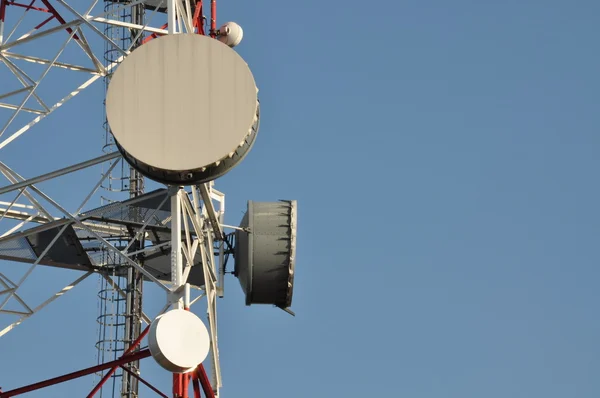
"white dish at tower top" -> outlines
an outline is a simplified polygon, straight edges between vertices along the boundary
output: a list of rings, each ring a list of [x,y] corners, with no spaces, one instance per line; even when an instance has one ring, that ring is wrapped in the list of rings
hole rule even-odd
[[[208,167],[229,157],[244,143],[257,119],[257,89],[254,78],[246,62],[232,49],[217,40],[198,34],[176,34],[154,39],[140,47],[127,56],[112,77],[106,97],[106,109],[108,122],[118,144],[132,157],[152,167],[168,171],[186,171]]]

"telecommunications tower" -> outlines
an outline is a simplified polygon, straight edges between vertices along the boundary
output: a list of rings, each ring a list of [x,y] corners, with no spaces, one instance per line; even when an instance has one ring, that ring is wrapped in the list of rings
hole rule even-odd
[[[73,396],[138,397],[142,386],[158,396],[193,397],[218,397],[222,383],[218,343],[217,298],[224,297],[226,266],[231,259],[247,305],[269,304],[291,313],[296,249],[297,201],[260,202],[248,201],[246,211],[237,228],[225,224],[225,194],[215,188],[215,181],[241,163],[256,142],[261,118],[257,84],[247,63],[234,49],[243,39],[242,27],[232,22],[216,25],[216,0],[125,0],[74,2],[63,0],[0,0],[0,171],[6,180],[0,187],[0,299],[0,338],[50,304],[93,274],[99,277],[97,365],[22,387],[3,385],[0,398],[12,397],[88,375],[96,378],[91,392],[73,392]],[[44,159],[37,159],[37,176],[24,178],[18,171],[19,150],[27,154],[27,137],[43,131],[43,120],[99,80],[105,83],[103,106],[104,139],[101,156],[52,170],[43,167]],[[46,299],[33,303],[21,289],[39,265],[60,274],[62,268],[79,272],[77,278]],[[79,199],[77,211],[68,211],[63,198],[52,198],[40,184],[80,172],[101,167],[101,177],[92,181],[92,191],[70,189],[68,200]],[[143,359],[150,356],[173,377],[173,390],[168,396],[143,377]],[[157,313],[146,314],[143,297],[147,283],[164,291],[164,308]],[[194,309],[205,301],[206,317],[200,318]],[[60,84],[52,84],[55,70],[61,70]]]

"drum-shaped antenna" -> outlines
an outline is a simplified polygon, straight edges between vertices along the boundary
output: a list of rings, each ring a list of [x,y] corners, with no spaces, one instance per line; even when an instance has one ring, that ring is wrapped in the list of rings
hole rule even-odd
[[[145,44],[127,56],[111,78],[106,97],[107,120],[119,149],[130,165],[149,178],[167,184],[192,185],[213,180],[229,171],[242,160],[252,147],[258,130],[259,120],[259,107],[255,82],[252,74],[245,61],[231,48],[215,39],[197,34],[164,35]]]
[[[259,202],[248,201],[248,209],[241,222],[240,226],[244,231],[236,230],[235,263],[235,269],[234,273],[238,278],[246,297],[246,305],[257,304],[273,304],[285,310],[292,304],[296,243],[297,201]]]

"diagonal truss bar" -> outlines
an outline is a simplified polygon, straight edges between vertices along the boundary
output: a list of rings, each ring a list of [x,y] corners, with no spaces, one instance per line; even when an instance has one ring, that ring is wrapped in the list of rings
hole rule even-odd
[[[7,277],[0,273],[0,285],[4,286],[4,290],[0,291],[0,295],[8,293],[13,293],[18,286]],[[21,297],[14,293],[14,297],[26,310],[26,312],[20,311],[4,310],[0,310],[0,312],[11,314],[22,315],[32,314],[33,310],[24,302]]]
[[[65,224],[53,238],[48,245],[29,268],[21,278],[17,284],[17,288],[6,297],[0,304],[0,311],[3,309],[10,299],[15,296],[18,290],[31,274],[35,269],[41,261],[58,240],[67,228],[69,224]]]
[[[186,4],[184,5],[181,0],[175,0],[174,2],[177,15],[177,21],[179,25],[179,32],[185,31],[182,29],[181,22],[183,22],[183,28],[184,26],[187,33],[193,33],[193,25],[191,17],[191,8],[188,0],[185,1]]]
[[[80,14],[63,0],[56,0],[60,3],[78,18],[82,22],[87,25],[93,31],[101,37],[106,41],[110,43],[113,47],[123,55],[129,54],[124,50],[111,39],[108,37],[82,15]],[[92,10],[90,9],[84,14],[87,15]],[[48,1],[44,0],[42,1]]]
[[[10,0],[10,5],[13,6],[17,7],[24,8],[27,10],[34,10],[46,13],[50,13],[50,10],[49,10],[45,8],[33,6],[36,0],[32,0],[28,5],[20,3],[19,2],[18,4],[16,0]]]
[[[109,249],[121,257],[126,262],[138,270],[161,288],[170,293],[172,291],[149,272],[128,257],[112,244],[105,239],[87,225],[83,223],[80,217],[76,217],[66,210],[55,201],[36,187],[35,185],[30,185],[30,189],[31,189],[62,213],[72,222],[76,224],[81,228],[85,230],[105,245]],[[10,174],[14,177],[24,180],[24,178],[19,175],[1,162],[0,163],[0,168],[4,173]],[[105,178],[105,174],[102,178]]]
[[[144,40],[143,38],[142,44],[144,44],[153,39],[157,38],[159,35],[162,36],[162,34],[157,33],[153,33],[147,37]],[[161,29],[166,29],[168,26],[168,24],[165,24],[161,26]]]
[[[75,212],[75,214],[79,214],[83,208],[91,198],[95,192],[99,189],[102,183],[110,174],[114,168],[119,162],[119,160],[115,160],[102,175],[101,177],[94,187],[89,193]]]
[[[15,199],[11,202],[0,201],[0,205],[8,205],[11,207],[15,207],[23,209],[31,210],[35,209],[35,206],[23,204],[15,202],[19,199],[22,194],[23,189],[22,191],[21,189],[20,192]]]
[[[152,18],[165,0],[161,0],[156,6],[146,25],[132,24],[103,18],[139,4],[143,4],[145,0],[138,0],[107,11],[97,17],[86,14],[79,19],[36,33],[23,35],[19,39],[9,42],[0,43],[0,58],[20,81],[25,86],[32,85],[36,88],[39,83],[30,78],[3,54],[8,49],[16,45],[26,43],[30,41],[62,30],[68,27],[80,32],[79,26],[84,23],[92,26],[90,22],[96,22],[126,27],[137,30],[138,32],[130,47],[125,51],[126,55],[144,32],[167,33],[165,29],[152,28],[148,26]],[[95,75],[82,84],[73,91],[50,108],[43,103],[34,90],[30,92],[47,112],[44,113],[39,112],[38,116],[33,119],[0,143],[0,149],[7,145],[51,113],[92,84],[100,77],[105,76],[121,62],[124,56],[122,56],[111,64],[97,71],[89,69],[86,71]],[[48,64],[53,67],[78,68],[73,65],[56,63],[56,60],[45,60],[29,57],[28,61]],[[29,84],[25,82],[21,75],[26,76]],[[77,40],[77,44],[82,44],[85,40]],[[14,115],[20,112],[18,107]],[[8,125],[1,131],[4,133]],[[29,111],[36,111],[31,109],[25,109]],[[12,123],[13,118],[7,124]],[[25,110],[23,106],[20,110]]]
[[[9,300],[11,296],[16,300],[23,306],[26,311],[18,311],[12,310],[0,309],[0,313],[4,313],[22,315],[29,315],[33,314],[33,311],[30,306],[26,304],[24,300],[17,294],[15,293],[16,289],[17,288],[12,288],[14,289],[10,289],[10,293],[8,297]]]
[[[194,27],[196,27],[198,31],[197,33],[203,35],[205,34],[203,19],[204,19],[203,12],[203,5],[202,0],[194,0],[196,1],[194,14],[192,18],[193,20]]]
[[[15,40],[5,43],[0,46],[0,51],[6,50],[15,46],[61,31],[67,28],[72,28],[80,25],[85,21],[79,20],[70,21],[55,27],[49,28],[43,31],[31,35],[26,34]],[[119,23],[119,21],[103,18],[112,14],[116,14],[125,9],[144,3],[144,0],[138,0],[102,13],[95,17],[90,15],[85,15],[84,20],[91,21],[109,23],[109,22],[114,24]],[[158,31],[158,33],[166,33],[164,29],[149,28],[144,29],[149,32]],[[139,29],[144,28],[143,25],[138,25],[132,24]]]
[[[179,8],[184,9],[184,20],[186,27],[187,32],[190,33],[194,33],[193,19],[193,15],[191,11],[191,5],[190,0],[184,0],[183,2],[184,7],[179,6],[181,7]]]
[[[0,313],[10,315],[26,315],[30,314],[30,312],[26,312],[13,310],[0,310]]]
[[[202,198],[204,205],[207,209],[208,216],[216,238],[218,240],[224,240],[225,238],[222,228],[216,217],[216,212],[213,204],[211,198],[208,185],[207,183],[198,186],[198,189]]]
[[[24,219],[18,224],[13,227],[0,236],[0,238],[2,238],[11,234],[19,229],[24,225],[38,218],[39,214],[38,212],[37,214],[33,214],[28,217]],[[4,214],[3,212],[3,216],[6,215],[6,211]]]
[[[107,74],[119,64],[125,56],[121,56],[116,60],[105,68],[103,73],[95,75],[82,84],[73,91],[50,108],[47,108],[40,99],[38,100],[47,110],[47,112],[38,116],[22,127],[10,136],[0,143],[0,150],[4,147],[24,133],[44,118],[53,112],[69,100],[77,95],[92,84],[101,77]],[[11,63],[15,69],[16,67],[12,62],[2,55],[1,51],[11,47],[17,44],[21,44],[31,40],[35,35],[35,38],[60,30],[61,29],[52,28],[38,34],[23,38],[11,43],[5,44],[0,46],[0,57],[6,63]],[[161,33],[166,33],[165,29],[158,29],[150,28],[146,25],[129,24],[128,26],[139,29],[135,39],[127,50],[127,54],[144,31],[157,31]],[[109,15],[132,6],[143,3],[143,0],[139,0],[106,12],[101,15]],[[65,24],[70,26],[74,26],[83,22],[78,20]],[[87,16],[84,19],[92,21],[100,20],[97,17]],[[160,6],[164,0],[162,0],[155,9],[155,13]],[[110,23],[113,21],[104,20],[105,23]],[[117,22],[117,25],[123,25]],[[36,95],[34,91],[32,95]]]
[[[55,18],[52,14],[51,16],[46,19],[39,24],[34,27],[34,30],[38,30],[39,29]]]
[[[70,220],[64,219],[61,222],[59,218],[48,219],[41,215],[37,214],[31,214],[27,212],[15,211],[13,210],[9,211],[4,208],[0,208],[0,220],[4,217],[12,219],[32,221],[39,224],[47,224],[52,221],[54,222],[46,228],[54,228],[65,224],[66,223],[71,223]],[[85,213],[81,218],[84,224],[95,231],[120,236],[127,232],[123,227],[106,225],[97,221],[88,221],[87,219],[95,216],[100,209],[93,210],[95,211]],[[162,247],[170,245],[169,241],[137,251],[127,253],[127,256],[132,256],[139,253],[154,251]],[[20,236],[25,237],[32,233],[41,232],[40,227],[36,227],[35,232],[22,231]],[[9,231],[0,236],[0,242],[14,238],[6,236],[13,232]],[[35,209],[34,206],[16,204],[13,206],[31,209]],[[0,205],[5,205],[9,203],[0,201]],[[133,204],[137,201],[128,201],[127,204]],[[11,230],[18,230],[19,226]],[[123,204],[116,203],[116,205],[122,206]],[[147,196],[143,198],[149,198],[154,196]],[[6,240],[2,238],[7,237]]]
[[[211,386],[210,382],[206,373],[203,365],[201,363],[196,370],[196,374],[205,394],[207,398],[216,398],[213,388]]]
[[[3,194],[20,188],[20,192],[16,198],[12,201],[7,209],[0,209],[2,213],[0,221],[4,218],[18,199],[23,194],[28,195],[24,188],[34,183],[42,181],[96,164],[119,156],[118,153],[111,153],[92,160],[88,161],[37,177],[6,187],[0,189]],[[82,203],[76,212],[78,214],[87,202],[100,186],[103,180],[107,177],[118,162],[118,160],[111,164],[105,173],[103,174],[98,182]],[[11,181],[17,181],[15,177],[11,174],[12,170],[0,162],[0,171]],[[18,229],[23,223],[2,235],[0,239]],[[39,216],[39,213],[30,216],[26,221]],[[48,222],[54,219],[50,216],[42,220]],[[29,195],[28,197],[32,202],[35,205],[33,197]],[[24,206],[28,208],[34,208],[35,206]],[[39,210],[42,206],[37,203]],[[28,213],[22,213],[23,216]]]
[[[0,209],[0,211],[2,214],[0,217],[1,222],[8,214],[10,219],[11,218],[10,214],[11,210],[16,204],[17,200],[24,194],[25,189],[23,187],[19,192],[13,200],[6,209]],[[19,224],[15,227],[8,231],[4,233],[1,237],[5,236],[12,233],[13,231],[18,229],[27,222],[31,221],[40,215],[38,210],[37,214],[31,215],[25,212],[14,212],[13,210],[13,218],[16,213],[20,213],[20,215],[25,215],[30,217],[25,218],[25,221]],[[0,202],[0,204],[5,204],[7,203]],[[26,205],[22,207],[28,208]],[[21,204],[16,206],[21,207]],[[33,208],[31,205],[29,208]]]
[[[31,7],[35,1],[36,0],[31,0],[29,7],[27,7],[25,11],[15,25],[12,30],[9,34],[6,40],[10,40],[12,36],[24,19],[27,13],[31,8]],[[8,0],[0,0],[2,2],[1,4],[5,7],[7,4]],[[3,15],[2,22],[4,22],[4,15]],[[4,10],[3,14],[6,13],[5,12],[5,8]],[[2,42],[4,41],[3,39]]]
[[[34,186],[34,190],[35,190],[47,200],[51,203],[60,211],[66,216],[95,237],[104,244],[110,249],[117,254],[129,264],[135,268],[164,290],[168,292],[172,291],[159,280],[150,273],[119,250],[113,245],[94,231],[84,224],[78,219],[72,215],[50,198],[45,195],[38,190]]]
[[[203,293],[201,294],[197,297],[190,301],[189,306],[190,307],[198,301],[206,296],[206,295],[207,294]]]
[[[81,27],[78,27],[77,30],[80,34],[80,38],[77,42],[85,53],[90,59],[96,68],[97,72],[104,74],[105,70],[103,65],[100,61],[95,55],[88,42]]]
[[[44,302],[33,309],[31,314],[25,315],[2,330],[0,332],[0,337],[1,337],[12,330],[19,325],[26,319],[38,312],[46,306],[70,290],[94,272],[88,272],[82,276],[76,279],[76,280],[59,291],[54,295]],[[3,397],[0,393],[0,398]]]
[[[65,24],[66,22],[59,12],[56,10],[48,0],[41,0],[43,4],[47,7],[48,11],[62,24]],[[65,30],[70,34],[75,33],[73,37],[74,37],[75,40],[79,40],[79,38],[76,34],[71,28],[67,27]]]
[[[204,224],[202,219],[199,219],[198,214],[193,208],[188,196],[186,194],[184,199],[182,201],[183,207],[189,215],[192,221],[192,225],[193,227],[199,242],[199,245],[202,249],[204,242],[208,243],[207,237],[210,236],[210,233],[203,233],[203,226]],[[217,278],[211,265],[212,261],[211,260],[203,256],[201,258],[203,264],[207,264],[206,267],[210,277],[211,282],[216,283]],[[205,278],[205,283],[209,280]],[[203,249],[206,251],[206,248]],[[212,253],[212,249],[210,252]]]
[[[54,229],[59,227],[71,225],[72,223],[69,219],[63,218],[64,219],[59,219],[51,223],[47,223],[34,229],[23,231],[19,233],[19,237],[27,237],[32,235],[36,233],[42,232],[50,229]],[[0,242],[5,242],[14,239],[14,236],[0,236]]]
[[[0,311],[6,306],[11,297],[15,297],[17,291],[50,250],[62,235],[70,224],[65,224],[53,238],[48,245],[42,252],[23,276],[17,284],[17,288],[6,297],[0,304]],[[118,161],[115,161],[101,177],[98,183],[94,187],[88,196],[84,200],[76,212],[77,214],[83,208],[92,195],[99,187],[104,180],[110,173]],[[0,167],[8,169],[5,165],[0,162]],[[30,181],[27,185],[33,185]],[[80,220],[79,216],[76,220]],[[7,169],[2,171],[8,171]],[[19,189],[24,187],[18,187]]]
[[[15,90],[4,94],[0,95],[0,99],[6,98],[29,90],[33,87],[31,86],[27,86],[20,89]]]
[[[42,64],[49,64],[52,62],[49,60],[37,57],[9,52],[3,52],[4,56],[9,58],[18,59],[33,63]],[[52,65],[55,67],[76,71],[86,72],[94,74],[100,73],[97,70],[77,65],[66,63],[56,62]]]
[[[15,299],[27,310],[26,314],[33,314],[33,310],[25,302],[19,295],[15,294],[13,295],[14,299]]]
[[[13,114],[6,123],[0,132],[1,137],[5,132],[29,99],[37,89],[39,85],[44,78],[49,72],[52,68],[53,64],[63,52],[68,44],[74,36],[75,32],[76,31],[72,31],[68,38],[61,47],[56,55],[53,59],[51,64],[49,64],[40,77],[36,82],[33,87],[25,98],[21,103],[19,107]]]
[[[101,77],[101,75],[95,75],[89,79],[68,95],[54,105],[45,113],[36,117],[30,122],[5,139],[0,143],[0,149],[4,148],[8,144],[30,129],[30,128],[49,115],[69,100],[74,97]]]
[[[18,45],[24,44],[37,39],[63,30],[68,27],[74,27],[79,25],[83,22],[79,21],[71,21],[64,24],[55,27],[49,28],[40,32],[32,34],[24,34],[19,38],[13,41],[6,42],[0,47],[0,51],[3,51]]]
[[[170,247],[171,243],[167,241],[156,245],[151,246],[138,250],[132,252],[128,252],[124,254],[128,256],[130,257],[141,253],[152,253],[157,252],[162,248]]]
[[[23,190],[23,194],[31,203],[43,216],[49,220],[53,220],[54,219],[48,211],[26,190]],[[5,165],[0,161],[0,172],[12,183],[17,183],[19,180],[12,174],[12,170]]]
[[[0,273],[0,281],[3,281],[3,285],[7,287],[11,286],[14,288],[18,287],[17,286],[14,282],[2,273]],[[8,282],[8,284],[5,283]]]
[[[145,336],[150,332],[150,326],[147,326],[133,342],[121,357],[121,360],[131,355],[135,355],[136,354],[131,354],[137,347],[141,342]],[[100,390],[102,386],[110,377],[116,370],[120,364],[116,364],[111,366],[109,370],[94,388],[87,396],[87,398],[91,398]]]
[[[48,173],[35,177],[4,187],[0,188],[0,195],[6,193],[26,187],[41,182],[67,174],[95,165],[117,158],[122,155],[118,152],[114,152],[102,156],[67,167]]]
[[[142,226],[136,234],[130,241],[126,247],[123,251],[124,254],[128,254],[128,251],[135,241],[143,236],[146,228],[150,222],[156,214],[159,211],[169,198],[169,196],[165,194],[165,197],[155,209],[154,208],[152,212],[148,217],[147,215],[147,220],[144,222]]]
[[[213,250],[212,234],[209,232],[198,236],[204,275],[205,285],[205,289],[207,300],[207,308],[211,341],[210,348],[212,363],[211,369],[212,373],[213,384],[217,389],[222,386],[218,342],[217,321],[216,294],[216,280]],[[203,231],[204,224],[204,220],[201,216],[202,211],[198,195],[196,190],[192,190],[193,201],[195,217],[192,217],[192,223],[198,230]],[[189,198],[186,207],[191,205]]]
[[[113,367],[118,367],[126,363],[135,361],[152,356],[148,348],[134,353],[132,353],[120,359],[91,367],[65,375],[16,389],[5,392],[0,392],[0,398],[8,398],[34,391],[53,385],[78,378],[95,373]]]
[[[25,87],[33,88],[33,85],[35,85],[35,81],[29,76],[20,68],[6,57],[4,53],[0,52],[0,60],[10,69],[13,74],[21,83]],[[50,110],[47,106],[38,95],[34,91],[33,95],[40,105],[48,112]],[[28,84],[26,80],[29,82]]]
[[[141,31],[149,32],[155,34],[167,34],[168,31],[164,28],[158,28],[132,23],[116,20],[109,19],[102,17],[93,17],[89,18],[87,17],[84,19],[91,21],[115,26],[124,27],[132,29],[143,30]]]
[[[136,373],[135,373],[125,366],[124,365],[120,365],[121,368],[146,386],[158,395],[163,398],[169,398],[168,396],[163,393],[140,376]]]
[[[194,374],[192,377],[192,382],[194,394],[194,398],[201,398],[200,387],[198,379],[198,377]]]
[[[93,53],[82,30],[80,30],[80,27],[77,27],[76,32],[80,32],[78,37],[76,33],[73,37],[75,38],[76,42],[91,60],[99,72],[103,72],[104,68],[102,64]],[[66,21],[62,17],[58,11],[50,4],[49,0],[41,0],[48,8],[57,20],[63,25]],[[92,3],[92,4],[86,12],[87,15],[93,8],[96,4],[97,0]],[[66,28],[67,32],[71,34],[71,28]]]
[[[38,110],[21,106],[18,106],[10,104],[4,103],[0,103],[0,107],[2,108],[26,112],[39,115],[42,115],[46,113],[45,111]]]

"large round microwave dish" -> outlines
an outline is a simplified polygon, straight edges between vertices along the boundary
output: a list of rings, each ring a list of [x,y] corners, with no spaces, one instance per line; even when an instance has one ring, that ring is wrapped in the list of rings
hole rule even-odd
[[[252,74],[247,64],[234,50],[214,39],[198,34],[176,34],[155,39],[140,47],[127,56],[112,77],[106,96],[106,109],[108,122],[116,141],[130,163],[141,163],[149,171],[156,169],[167,175],[205,171],[239,155],[252,140],[249,136],[256,133],[258,118],[257,88]]]

